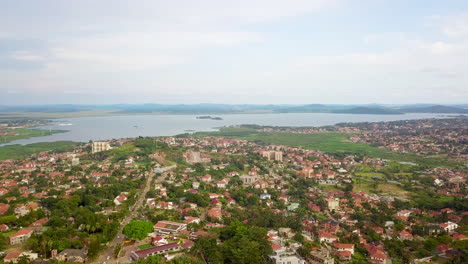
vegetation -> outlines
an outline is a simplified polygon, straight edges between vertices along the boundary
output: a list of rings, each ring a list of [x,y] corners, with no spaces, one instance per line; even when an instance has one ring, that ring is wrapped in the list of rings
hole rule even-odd
[[[14,129],[5,129],[0,131],[1,132],[12,132],[16,134],[8,135],[0,135],[0,144],[2,144],[10,142],[16,140],[29,138],[36,137],[52,135],[53,134],[67,132],[64,130],[42,130],[38,129],[22,128],[18,128]]]
[[[58,141],[56,142],[48,142],[36,143],[25,145],[11,145],[0,147],[0,160],[11,159],[22,159],[30,156],[34,154],[46,151],[60,152],[64,152],[70,150],[75,146],[79,144],[79,143],[68,141]]]
[[[220,136],[230,138],[235,138],[258,142],[262,142],[266,144],[284,145],[294,147],[301,147],[307,149],[313,149],[322,151],[326,153],[339,155],[348,154],[354,154],[360,156],[368,156],[400,161],[407,161],[430,167],[442,166],[446,166],[450,167],[459,166],[460,162],[453,162],[442,158],[430,157],[422,157],[411,154],[401,154],[382,149],[362,143],[354,143],[347,140],[351,134],[347,134],[334,132],[308,133],[267,132],[259,132],[255,129],[244,127],[239,128],[223,128],[216,132],[198,132],[193,135],[198,137],[211,136]]]
[[[146,238],[148,234],[149,233],[153,231],[153,225],[151,222],[143,221],[132,221],[124,227],[123,232],[128,238],[141,240],[142,239]]]
[[[222,242],[218,245],[216,237],[204,237],[197,240],[195,245],[193,251],[202,255],[203,259],[211,263],[234,263],[238,264],[261,263],[268,263],[268,256],[272,254],[272,251],[270,243],[266,238],[266,229],[261,228],[254,226],[248,226],[238,221],[234,221],[227,227],[219,230],[219,238]]]

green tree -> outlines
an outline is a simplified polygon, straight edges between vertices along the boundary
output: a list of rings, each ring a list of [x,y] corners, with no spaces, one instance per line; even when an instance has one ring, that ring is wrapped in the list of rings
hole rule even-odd
[[[100,236],[96,236],[95,238],[91,240],[88,252],[88,256],[93,259],[93,258],[97,257],[100,250],[101,242]]]
[[[152,232],[154,229],[153,230],[153,225],[151,222],[145,221],[132,221],[124,227],[123,232],[127,237],[140,240],[146,238],[148,233]]]

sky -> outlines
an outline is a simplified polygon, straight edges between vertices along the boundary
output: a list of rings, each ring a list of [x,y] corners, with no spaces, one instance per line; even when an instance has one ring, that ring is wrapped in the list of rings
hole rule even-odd
[[[435,103],[447,104],[468,103],[468,1],[464,0],[239,0],[131,0],[86,0],[74,1],[52,0],[16,0],[2,2],[0,10],[0,105],[55,104],[83,104],[150,103],[173,104],[221,103],[228,104],[362,104],[375,103],[390,104]]]

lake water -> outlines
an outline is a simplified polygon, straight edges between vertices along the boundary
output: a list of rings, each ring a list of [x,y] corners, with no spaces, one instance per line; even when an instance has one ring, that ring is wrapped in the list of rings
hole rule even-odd
[[[21,144],[27,144],[41,142],[66,141],[87,142],[90,140],[104,140],[144,136],[171,136],[183,133],[187,130],[204,131],[214,131],[218,127],[234,125],[247,124],[267,125],[276,126],[320,126],[331,125],[343,122],[370,122],[404,120],[428,118],[440,118],[445,116],[440,114],[424,114],[382,115],[340,114],[317,113],[286,113],[282,114],[239,114],[215,115],[223,118],[223,120],[218,120],[196,119],[196,115],[142,115],[120,116],[87,117],[60,119],[54,120],[52,124],[47,126],[39,127],[39,129],[51,129],[68,130],[68,132],[47,136],[18,140],[2,145]]]

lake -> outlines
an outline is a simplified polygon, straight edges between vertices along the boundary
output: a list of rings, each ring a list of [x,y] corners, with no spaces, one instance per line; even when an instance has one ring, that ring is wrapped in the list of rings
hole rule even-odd
[[[331,125],[343,122],[370,122],[404,120],[428,118],[437,118],[446,117],[446,115],[438,114],[421,114],[421,113],[398,115],[372,115],[350,114],[310,113],[281,113],[277,114],[239,114],[211,115],[220,117],[224,120],[196,119],[196,115],[141,115],[119,116],[85,117],[61,119],[54,119],[52,124],[45,126],[39,127],[39,129],[49,129],[68,130],[68,132],[47,136],[18,140],[2,145],[23,144],[27,144],[41,142],[66,141],[87,142],[90,140],[94,141],[143,136],[171,136],[183,133],[187,130],[202,131],[214,131],[218,128],[224,126],[247,124],[267,125],[276,126],[320,126]]]

